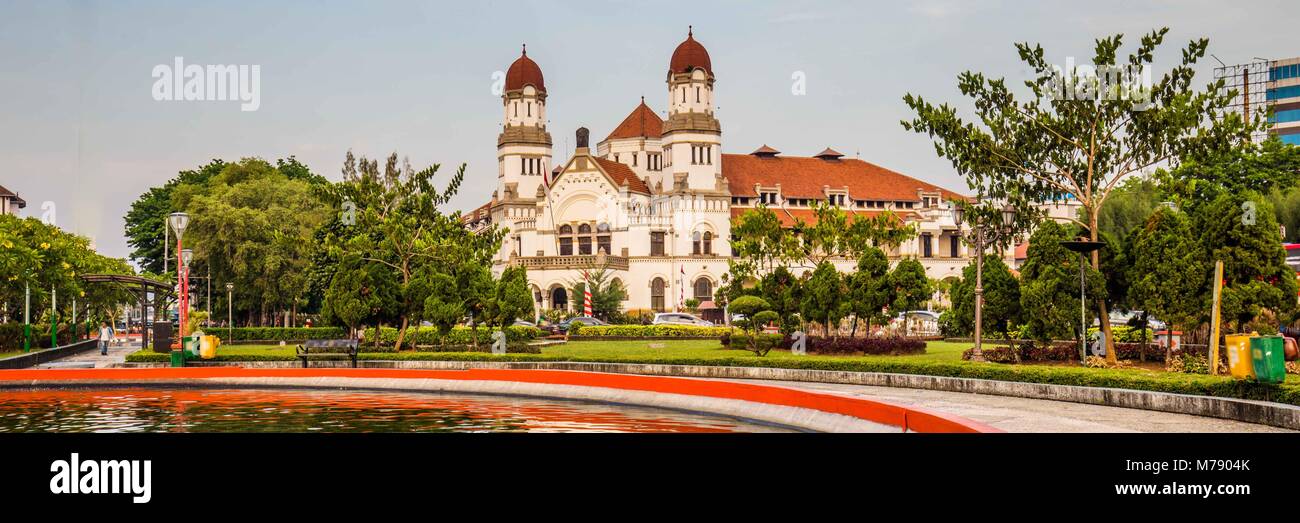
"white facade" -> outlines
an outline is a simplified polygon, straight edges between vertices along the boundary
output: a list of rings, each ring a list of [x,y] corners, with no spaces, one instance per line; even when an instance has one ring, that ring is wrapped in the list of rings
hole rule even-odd
[[[714,75],[703,47],[689,37],[674,54],[667,79],[667,119],[662,119],[643,103],[592,151],[586,129],[578,130],[576,154],[552,173],[550,135],[545,131],[545,93],[539,68],[527,80],[507,80],[503,131],[497,142],[501,164],[498,187],[492,201],[466,216],[471,227],[497,225],[509,231],[493,267],[498,273],[510,263],[526,267],[539,309],[581,310],[581,298],[568,295],[585,270],[602,265],[628,289],[624,310],[677,311],[688,298],[708,302],[728,269],[730,224],[743,209],[757,206],[766,191],[775,193],[768,206],[789,219],[806,217],[817,202],[830,200],[855,215],[871,215],[888,210],[917,227],[919,236],[889,253],[894,261],[907,257],[919,257],[933,279],[957,275],[970,262],[971,249],[961,241],[946,200],[962,196],[856,159],[841,160],[839,156],[789,157],[722,154],[721,126],[714,115]],[[510,68],[515,79],[526,77],[533,64],[525,55]],[[852,271],[855,260],[836,260],[841,270]],[[798,274],[811,267],[791,267]],[[551,179],[548,191],[543,174]]]

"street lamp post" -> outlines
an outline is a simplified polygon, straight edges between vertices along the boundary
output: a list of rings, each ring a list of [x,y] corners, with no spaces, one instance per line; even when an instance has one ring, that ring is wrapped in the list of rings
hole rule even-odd
[[[983,298],[982,271],[984,252],[988,244],[993,243],[1010,236],[1016,215],[1014,207],[1009,204],[1001,209],[1001,227],[988,223],[987,217],[976,217],[971,224],[972,230],[975,234],[974,245],[977,251],[976,260],[977,269],[975,293],[974,344],[971,360],[977,362],[986,362],[982,352],[982,312]],[[965,207],[955,204],[952,211],[954,221],[959,230],[965,218]]]
[[[228,293],[228,340],[233,342],[233,313],[232,296],[234,284],[230,282],[226,282],[225,287]]]
[[[1103,247],[1106,243],[1082,240],[1074,241],[1061,241],[1060,244],[1070,250],[1079,253],[1080,279],[1080,310],[1081,318],[1079,344],[1080,363],[1086,363],[1086,340],[1087,336],[1086,313],[1086,284],[1085,273],[1086,255]],[[1099,318],[1099,321],[1110,321],[1104,318]]]
[[[24,352],[29,352],[31,344],[30,304],[30,282],[25,285],[24,327]]]
[[[181,279],[183,305],[180,311],[180,319],[181,325],[180,329],[182,338],[186,335],[188,315],[188,310],[190,307],[190,301],[189,270],[193,255],[192,250],[188,249],[184,249],[180,251],[180,265],[184,275],[183,279]]]
[[[178,275],[177,279],[179,315],[179,337],[183,340],[187,318],[188,296],[187,265],[188,261],[186,252],[183,248],[183,234],[188,225],[189,219],[188,213],[176,212],[168,215],[168,225],[175,231],[177,244],[176,251],[178,255]]]

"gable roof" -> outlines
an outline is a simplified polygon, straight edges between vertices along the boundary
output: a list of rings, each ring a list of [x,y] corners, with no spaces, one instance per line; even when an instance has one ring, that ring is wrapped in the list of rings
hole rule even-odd
[[[813,157],[764,156],[740,154],[722,154],[722,171],[734,196],[756,197],[755,186],[772,187],[780,183],[783,198],[825,199],[824,186],[834,190],[847,190],[851,199],[890,201],[920,201],[918,191],[939,192],[944,199],[966,199],[965,196],[859,159],[843,159],[831,160]]]
[[[7,197],[14,201],[18,206],[20,208],[25,208],[26,202],[20,197],[15,193],[0,185],[0,197]]]
[[[650,194],[649,188],[643,180],[632,171],[629,167],[622,163],[593,156],[592,158],[609,177],[614,181],[615,185],[620,187],[624,185],[628,186],[630,191],[645,194]]]
[[[641,103],[606,137],[605,141],[616,139],[637,138],[661,138],[663,121],[653,110],[646,105],[643,97]]]

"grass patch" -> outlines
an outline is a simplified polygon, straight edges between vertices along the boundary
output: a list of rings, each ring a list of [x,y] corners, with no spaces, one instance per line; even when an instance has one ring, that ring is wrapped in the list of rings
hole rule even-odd
[[[786,351],[774,350],[765,357],[758,357],[747,351],[723,349],[716,340],[603,340],[599,341],[574,341],[566,344],[543,347],[541,354],[516,354],[498,355],[470,352],[438,352],[359,353],[359,360],[442,361],[558,361],[788,368],[793,369],[894,373],[988,379],[1006,381],[1117,388],[1262,400],[1300,405],[1300,376],[1290,375],[1283,385],[1269,385],[1235,380],[1230,377],[1172,373],[1147,369],[1096,369],[1067,365],[973,363],[961,360],[961,353],[971,345],[967,343],[929,342],[925,354],[902,356],[796,356]],[[222,346],[218,351],[217,361],[296,361],[294,347],[273,345]],[[127,362],[167,362],[169,355],[141,351],[128,355]]]

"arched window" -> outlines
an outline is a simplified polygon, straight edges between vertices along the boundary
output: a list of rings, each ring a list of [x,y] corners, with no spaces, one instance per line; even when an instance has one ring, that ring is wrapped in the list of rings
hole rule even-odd
[[[580,255],[592,255],[592,229],[589,224],[583,223],[578,228],[578,247]]]
[[[713,252],[712,247],[713,235],[711,231],[696,231],[692,236],[692,253],[698,255],[711,255]]]
[[[698,300],[702,302],[706,300],[711,300],[713,295],[712,288],[712,282],[706,277],[701,277],[694,282],[694,297]]]
[[[568,224],[560,226],[559,233],[559,241],[560,255],[565,256],[573,255],[573,237],[572,239],[573,230],[572,226]]]
[[[612,246],[610,232],[610,226],[606,223],[599,223],[596,229],[597,233],[597,253],[602,251],[607,255],[612,255]]]
[[[665,309],[664,305],[665,299],[665,282],[662,278],[656,277],[651,281],[651,308],[656,312],[663,312]]]

